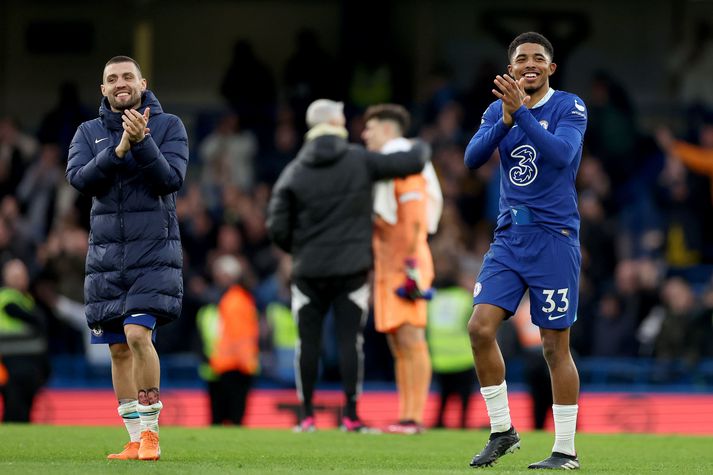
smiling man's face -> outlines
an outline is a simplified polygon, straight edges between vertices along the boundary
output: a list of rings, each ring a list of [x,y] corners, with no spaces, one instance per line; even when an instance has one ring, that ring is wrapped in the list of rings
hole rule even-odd
[[[523,43],[517,47],[510,59],[510,64],[508,67],[509,74],[517,81],[524,77],[524,89],[527,94],[532,94],[541,89],[546,85],[549,87],[549,76],[554,73],[556,66],[552,61],[544,46],[536,43]]]
[[[137,66],[130,62],[123,62],[110,64],[105,67],[101,89],[102,93],[107,99],[112,110],[118,112],[129,109],[135,109],[140,106],[142,93],[146,90],[146,80],[142,78]]]

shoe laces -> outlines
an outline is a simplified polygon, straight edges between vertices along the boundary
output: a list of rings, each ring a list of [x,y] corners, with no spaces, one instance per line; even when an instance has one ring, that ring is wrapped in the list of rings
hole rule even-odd
[[[157,447],[159,443],[159,439],[158,434],[152,431],[148,430],[142,433],[141,436],[143,442],[150,447]]]

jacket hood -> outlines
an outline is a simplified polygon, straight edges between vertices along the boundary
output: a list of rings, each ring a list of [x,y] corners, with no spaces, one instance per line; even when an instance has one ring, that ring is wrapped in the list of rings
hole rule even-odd
[[[309,141],[304,145],[297,158],[307,165],[314,166],[324,166],[332,163],[338,160],[347,152],[349,145],[345,139],[336,135],[322,135]]]
[[[121,112],[113,112],[111,109],[106,96],[101,101],[99,111],[99,116],[101,121],[104,126],[111,130],[123,130],[122,123]],[[142,99],[141,104],[137,110],[142,114],[147,107],[150,107],[150,117],[163,113],[162,108],[157,98],[148,88],[142,95]]]

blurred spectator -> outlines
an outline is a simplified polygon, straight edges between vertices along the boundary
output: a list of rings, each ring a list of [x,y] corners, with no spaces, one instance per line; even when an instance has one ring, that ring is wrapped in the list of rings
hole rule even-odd
[[[705,289],[701,298],[701,310],[695,313],[692,318],[690,327],[689,336],[687,340],[689,351],[689,362],[693,364],[697,363],[700,358],[713,358],[713,281],[710,281]]]
[[[0,160],[5,161],[13,152],[18,152],[23,162],[27,163],[35,156],[38,150],[39,144],[36,138],[22,131],[20,126],[17,121],[10,117],[2,117],[0,120]]]
[[[689,284],[683,279],[676,277],[664,282],[661,292],[663,316],[659,332],[656,337],[654,354],[656,358],[664,360],[672,360],[678,358],[694,359],[698,356],[688,343],[689,339],[692,319],[697,305],[695,296]]]
[[[58,320],[57,322],[50,320],[49,327],[52,335],[56,337],[51,347],[52,352],[63,353],[74,353],[73,340],[77,340],[81,346],[80,351],[84,353],[87,362],[94,366],[108,366],[110,362],[108,348],[102,345],[91,345],[91,333],[88,329],[84,308],[84,287],[85,265],[88,248],[88,234],[86,230],[73,226],[63,226],[50,233],[47,240],[38,250],[38,260],[43,268],[39,281],[36,285],[38,300],[42,301]]]
[[[452,101],[443,105],[440,109],[433,124],[424,126],[420,136],[431,144],[436,152],[442,147],[450,145],[457,145],[462,146],[467,143],[468,139],[463,129],[462,123],[463,119],[463,108],[458,102]]]
[[[26,172],[17,189],[17,197],[26,217],[31,240],[36,243],[40,243],[44,241],[55,217],[55,202],[57,190],[64,179],[64,173],[60,147],[56,144],[44,144],[36,161]]]
[[[616,231],[615,224],[608,218],[602,205],[595,193],[587,191],[580,194],[579,201],[579,208],[581,220],[580,231],[580,236],[582,259],[582,269],[593,282],[604,282],[611,277],[616,263],[616,251],[615,247]]]
[[[635,151],[638,133],[636,128],[633,105],[626,90],[613,78],[606,72],[600,71],[595,74],[592,80],[591,92],[587,102],[589,119],[585,139],[585,143],[588,149],[601,160],[604,168],[611,178],[614,191],[619,192],[622,185],[628,180],[635,169],[636,159]]]
[[[711,77],[713,77],[713,28],[708,17],[708,21],[701,19],[697,21],[693,28],[685,29],[692,34],[683,41],[669,58],[669,68],[671,73],[673,85],[678,99],[683,106],[690,125],[690,130],[694,130],[698,127],[703,114],[713,112],[713,87],[711,87]]]
[[[220,87],[221,94],[239,117],[243,128],[252,130],[257,134],[260,145],[268,143],[265,139],[272,133],[274,122],[274,109],[276,101],[276,93],[275,82],[271,71],[256,55],[250,42],[242,38],[236,42],[233,48],[233,54]]]
[[[465,122],[466,135],[474,133],[480,125],[481,119],[485,111],[493,100],[493,96],[490,90],[492,89],[493,79],[502,72],[501,67],[497,62],[490,59],[486,59],[480,63],[476,69],[477,72],[471,86],[462,101],[465,107]]]
[[[16,199],[12,196],[5,196],[0,203],[0,265],[1,265],[12,259],[17,258],[23,261],[32,264],[34,255],[34,247],[27,233]]]
[[[662,228],[665,233],[665,247],[664,251],[667,263],[672,267],[683,269],[695,267],[702,262],[704,249],[703,224],[700,219],[702,203],[708,203],[707,196],[701,197],[701,190],[693,186],[685,166],[678,160],[669,159],[659,177],[657,200],[657,205],[662,221]]]
[[[212,269],[215,259],[225,255],[229,255],[238,259],[241,266],[241,282],[243,286],[250,290],[254,289],[257,284],[257,278],[250,262],[244,254],[242,233],[240,229],[234,225],[230,224],[224,224],[218,227],[215,247],[209,251],[207,261],[208,259],[207,267]]]
[[[214,219],[206,208],[200,187],[196,183],[192,183],[187,186],[186,194],[177,200],[177,212],[184,249],[188,255],[191,269],[197,272],[205,272],[208,252],[215,247],[217,236],[217,227]]]
[[[298,335],[297,326],[291,311],[290,277],[292,264],[290,255],[280,251],[279,264],[276,271],[265,279],[255,291],[256,300],[259,309],[264,318],[268,340],[265,345],[265,373],[274,380],[280,383],[292,386],[295,381],[295,373],[294,366],[296,346],[298,342]]]
[[[338,95],[338,80],[335,76],[337,69],[336,63],[323,48],[315,31],[306,27],[296,34],[295,49],[287,61],[284,75],[287,100],[298,121],[297,128],[300,133],[304,133],[307,129],[304,117],[309,104],[320,97],[334,97]]]
[[[46,381],[49,375],[49,362],[47,356],[47,335],[44,315],[38,312],[35,302],[29,293],[29,277],[27,269],[22,261],[15,259],[5,263],[2,267],[3,286],[0,290],[0,356],[7,373],[7,381],[1,390],[4,401],[3,422],[29,422],[32,408],[36,394]]]
[[[581,198],[586,193],[592,194],[593,196],[604,208],[603,210],[607,216],[611,216],[616,209],[612,201],[611,181],[605,170],[602,161],[585,150],[580,165],[577,177],[577,187]]]
[[[214,131],[209,134],[201,143],[198,150],[203,169],[201,177],[202,186],[210,187],[236,186],[242,190],[248,191],[254,186],[255,166],[254,162],[258,149],[257,140],[252,132],[241,129],[240,118],[235,114],[226,114],[219,121]]]
[[[452,73],[447,64],[437,64],[430,72],[426,80],[426,84],[425,99],[423,107],[423,115],[422,119],[425,124],[431,124],[437,121],[437,118],[446,107],[455,103],[458,97],[458,93],[452,82]]]
[[[667,155],[679,159],[687,167],[694,172],[708,177],[710,181],[711,202],[713,202],[713,112],[701,126],[698,131],[698,145],[675,139],[671,131],[667,128],[658,128],[656,136],[659,145]]]
[[[0,121],[0,198],[13,194],[23,175],[27,165],[36,152],[38,146],[35,140],[21,133],[15,122],[9,118],[2,118]]]
[[[258,350],[259,330],[258,317],[253,298],[247,290],[239,284],[241,273],[241,265],[235,256],[225,255],[215,259],[212,268],[213,283],[220,296],[216,303],[209,304],[199,310],[196,323],[203,342],[203,352],[207,361],[200,368],[201,376],[207,381],[211,405],[212,425],[219,425],[227,422],[237,425],[242,425],[248,395],[253,379],[259,368],[259,354]]]
[[[442,428],[446,426],[444,418],[448,401],[451,396],[457,396],[460,401],[460,412],[459,427],[463,429],[468,428],[468,415],[471,397],[476,383],[467,325],[472,309],[472,294],[470,289],[472,278],[471,274],[460,274],[459,257],[456,252],[443,255],[434,255],[435,260],[447,260],[449,271],[442,274],[434,283],[437,290],[434,297],[428,304],[427,339],[430,352],[433,372],[440,388],[440,398],[437,418],[433,427]]]
[[[90,112],[88,108],[81,103],[81,101],[77,84],[72,82],[64,82],[59,86],[58,93],[58,102],[54,108],[47,113],[41,122],[38,133],[38,138],[41,143],[45,144],[49,143],[58,144],[60,156],[64,161],[67,157],[70,144],[79,125],[83,122],[89,120],[94,117]]]
[[[635,336],[636,323],[635,315],[622,308],[623,302],[615,292],[610,291],[604,293],[599,300],[598,311],[594,317],[591,355],[598,357],[616,357],[637,356],[637,347]]]
[[[273,144],[267,151],[261,151],[260,155],[256,164],[257,180],[262,183],[273,185],[279,176],[280,173],[296,154],[300,144],[301,140],[295,127],[291,122],[282,122],[277,125],[274,133]]]
[[[389,60],[390,53],[388,43],[380,43],[389,34],[385,31],[378,35],[373,27],[370,35],[363,35],[359,38],[360,42],[351,53],[350,64],[351,69],[348,81],[348,88],[347,92],[348,102],[358,111],[363,111],[368,107],[374,104],[395,102],[394,96],[399,92],[395,86],[396,62]]]

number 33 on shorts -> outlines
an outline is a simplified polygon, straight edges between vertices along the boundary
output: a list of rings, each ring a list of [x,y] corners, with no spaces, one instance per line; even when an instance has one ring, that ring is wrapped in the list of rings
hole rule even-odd
[[[568,312],[570,308],[569,288],[561,288],[559,289],[541,289],[541,294],[537,300],[541,305],[540,309],[542,313],[536,311],[532,312],[533,322],[537,325],[544,328],[565,328],[570,326],[576,320],[576,316],[575,312]],[[533,310],[536,308],[533,304]],[[536,297],[532,294],[531,297]]]

